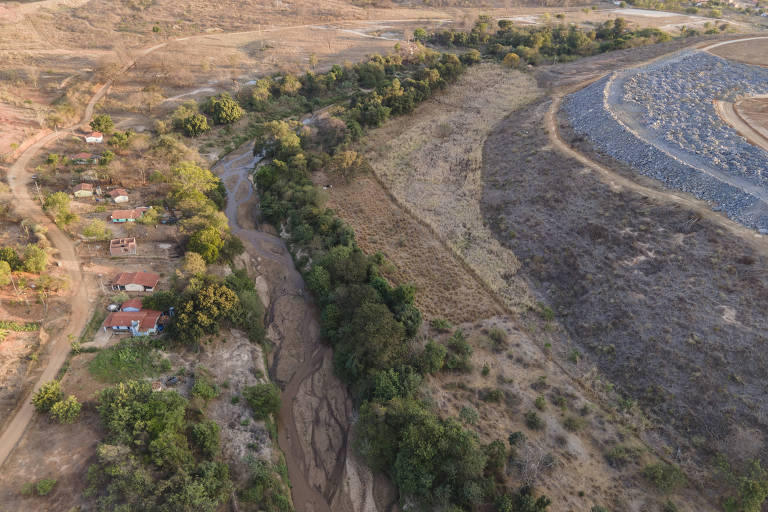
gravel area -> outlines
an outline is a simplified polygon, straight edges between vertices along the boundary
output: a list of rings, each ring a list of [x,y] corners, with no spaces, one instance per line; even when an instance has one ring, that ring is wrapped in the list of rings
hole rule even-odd
[[[719,118],[714,108],[713,100],[732,100],[737,97],[768,93],[768,69],[730,61],[699,51],[685,51],[650,65],[618,73],[594,83],[567,98],[564,106],[575,131],[589,137],[599,149],[613,157],[660,181],[669,188],[681,190],[713,203],[715,209],[722,210],[731,218],[757,230],[768,230],[768,153],[749,143]]]

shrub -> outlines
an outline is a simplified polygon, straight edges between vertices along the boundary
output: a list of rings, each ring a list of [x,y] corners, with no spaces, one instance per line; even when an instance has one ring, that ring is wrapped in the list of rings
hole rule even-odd
[[[210,130],[207,119],[203,114],[193,114],[182,121],[181,125],[185,135],[192,137],[196,137]]]
[[[92,219],[83,229],[83,236],[98,240],[106,240],[112,237],[112,233],[104,221],[97,219]]]
[[[11,267],[8,262],[0,260],[0,286],[5,286],[11,283],[12,278],[11,271]]]
[[[539,396],[535,399],[534,404],[536,408],[543,411],[546,407],[546,400],[544,396]]]
[[[4,261],[8,263],[12,271],[21,270],[23,262],[14,248],[10,247],[2,247],[0,250],[0,261]]]
[[[422,372],[426,374],[435,374],[443,368],[447,352],[445,347],[430,340],[425,346],[424,350],[421,355],[419,366]]]
[[[545,424],[539,415],[534,411],[529,411],[524,416],[526,425],[529,429],[534,430],[541,430],[544,428]]]
[[[29,272],[38,274],[46,270],[48,262],[48,254],[43,248],[35,244],[29,244],[24,248],[23,259],[23,270]]]
[[[265,383],[249,387],[244,390],[243,395],[246,400],[254,411],[254,416],[263,419],[270,415],[278,412],[280,408],[281,402],[279,389],[273,383]]]
[[[216,398],[220,393],[219,387],[216,384],[205,372],[199,370],[195,376],[195,381],[191,391],[192,396],[201,398],[206,401]]]
[[[510,446],[517,446],[525,442],[525,435],[522,431],[518,431],[511,433],[508,437],[508,442]]]
[[[679,468],[671,464],[661,462],[644,467],[643,474],[660,492],[670,492],[685,482],[685,476]]]
[[[62,389],[59,381],[53,380],[42,385],[40,389],[33,395],[32,402],[38,412],[49,412],[53,406],[62,399],[63,395]]]
[[[434,329],[440,332],[448,332],[452,327],[450,323],[446,319],[440,318],[433,318],[430,322],[430,326]]]
[[[56,402],[51,408],[50,412],[52,417],[63,424],[70,424],[75,422],[79,415],[82,406],[75,396],[69,395],[67,399]]]
[[[575,432],[583,428],[584,422],[579,418],[572,416],[568,416],[563,422],[563,426],[567,431],[571,432]]]
[[[520,64],[520,57],[515,53],[508,53],[503,59],[502,63],[507,67],[512,68],[518,68]]]
[[[614,447],[605,454],[606,459],[611,466],[618,468],[620,468],[633,461],[638,457],[638,450],[632,447],[619,445]]]
[[[492,341],[494,350],[500,350],[506,345],[507,339],[507,334],[505,330],[499,327],[495,327],[489,330],[488,336]]]
[[[459,416],[462,421],[467,424],[474,425],[477,421],[479,416],[477,410],[470,406],[464,406],[460,411]]]
[[[42,479],[37,482],[35,486],[36,491],[39,496],[44,496],[50,493],[57,482],[57,480],[52,478],[45,478],[47,479]]]
[[[237,121],[242,117],[244,113],[238,102],[225,92],[218,96],[212,97],[209,101],[208,112],[212,117],[215,124],[229,124]]]

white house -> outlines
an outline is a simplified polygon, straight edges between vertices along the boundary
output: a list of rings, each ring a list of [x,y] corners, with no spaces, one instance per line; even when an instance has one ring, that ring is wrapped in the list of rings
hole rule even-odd
[[[85,142],[88,143],[102,143],[103,141],[103,134],[100,132],[94,131],[90,133],[85,135]]]
[[[150,292],[154,290],[160,278],[159,274],[148,272],[125,272],[117,275],[112,284],[112,289],[117,291]]]
[[[141,310],[134,312],[121,311],[111,313],[104,322],[104,330],[110,329],[114,332],[129,332],[134,336],[144,336],[158,333],[159,321],[162,314],[160,311],[148,310]]]
[[[125,189],[120,188],[110,191],[110,196],[115,203],[121,203],[128,202],[129,198]]]

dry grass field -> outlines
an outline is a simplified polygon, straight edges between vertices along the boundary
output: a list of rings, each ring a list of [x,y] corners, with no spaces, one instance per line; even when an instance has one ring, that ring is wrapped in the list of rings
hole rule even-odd
[[[768,39],[756,39],[756,40],[730,44],[713,48],[709,52],[721,57],[742,62],[749,64],[761,66],[768,66]]]
[[[482,148],[484,140],[496,124],[510,112],[537,98],[541,93],[531,75],[504,69],[497,65],[485,64],[469,70],[455,86],[418,108],[412,116],[396,119],[369,134],[364,142],[366,154],[377,176],[397,200],[433,229],[481,278],[492,290],[503,298],[507,306],[518,308],[525,294],[518,285],[512,285],[504,278],[517,273],[520,264],[512,252],[502,247],[491,234],[480,213],[480,198],[482,187]]]

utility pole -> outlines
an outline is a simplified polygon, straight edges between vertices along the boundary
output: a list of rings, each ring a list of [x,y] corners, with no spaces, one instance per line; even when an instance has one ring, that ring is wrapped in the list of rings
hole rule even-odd
[[[33,179],[37,193],[39,199],[42,207],[43,204],[44,206],[44,201],[41,193],[37,179]]]

